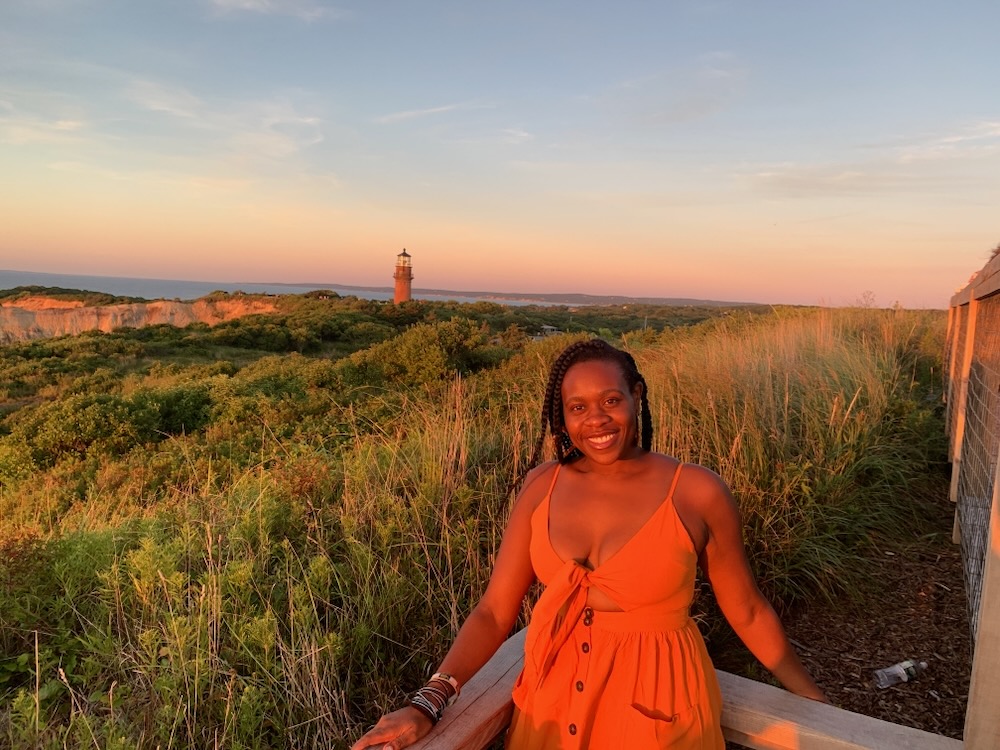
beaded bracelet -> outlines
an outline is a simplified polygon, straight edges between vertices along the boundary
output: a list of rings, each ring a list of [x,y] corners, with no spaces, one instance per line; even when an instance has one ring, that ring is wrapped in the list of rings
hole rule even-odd
[[[441,719],[444,709],[452,704],[457,699],[459,692],[459,686],[457,680],[450,675],[443,673],[435,673],[424,687],[419,689],[409,700],[409,704],[425,715],[435,724]]]
[[[431,720],[432,724],[436,724],[441,719],[441,712],[432,704],[418,691],[408,701],[409,705],[415,708]]]
[[[438,680],[446,682],[452,687],[454,692],[448,701],[448,705],[450,705],[457,699],[460,694],[460,686],[457,680],[452,675],[441,672],[437,672],[432,675],[430,679],[431,682]]]

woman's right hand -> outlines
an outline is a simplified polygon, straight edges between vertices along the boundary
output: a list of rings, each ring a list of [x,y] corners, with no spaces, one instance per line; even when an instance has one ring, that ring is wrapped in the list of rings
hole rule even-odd
[[[383,716],[373,728],[366,733],[352,746],[350,750],[364,750],[369,747],[378,750],[401,750],[424,737],[434,725],[429,718],[416,708],[408,706]]]

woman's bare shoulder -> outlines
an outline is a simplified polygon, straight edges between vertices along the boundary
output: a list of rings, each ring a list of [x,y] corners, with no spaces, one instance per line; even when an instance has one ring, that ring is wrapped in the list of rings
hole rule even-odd
[[[678,459],[672,456],[655,452],[650,452],[645,455],[644,460],[651,479],[658,481],[663,480],[669,484],[672,480],[676,472],[679,471],[684,464]]]
[[[555,460],[542,463],[530,470],[525,477],[515,502],[517,506],[527,505],[534,509],[541,501],[547,492],[555,472],[559,464]]]
[[[693,463],[683,463],[682,468],[682,475],[678,483],[674,504],[691,510],[707,521],[720,512],[727,514],[735,510],[735,501],[727,484],[718,473],[702,465]]]

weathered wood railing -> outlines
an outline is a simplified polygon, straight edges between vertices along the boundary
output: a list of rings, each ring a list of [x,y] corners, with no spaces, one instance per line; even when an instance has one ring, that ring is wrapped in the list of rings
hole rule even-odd
[[[777,688],[718,670],[724,704],[722,722],[726,738],[747,748],[768,750],[963,750],[961,741],[865,716],[806,699]],[[414,746],[414,750],[480,750],[488,746],[507,726],[512,711],[511,690],[522,664],[524,635],[522,631],[508,640],[491,660],[466,685],[458,702],[450,708],[432,734]]]
[[[967,286],[952,297],[949,312],[947,359],[948,382],[946,391],[952,470],[950,498],[956,505],[954,540],[962,544],[973,637],[973,660],[964,734],[967,749],[1000,748],[1000,573],[1000,419],[997,408],[1000,399],[1000,254],[996,254],[970,281]]]

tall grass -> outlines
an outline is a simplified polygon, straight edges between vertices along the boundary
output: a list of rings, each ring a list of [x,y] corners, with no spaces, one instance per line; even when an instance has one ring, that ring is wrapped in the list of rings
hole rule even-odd
[[[855,590],[865,571],[860,553],[872,532],[905,527],[921,512],[919,503],[907,503],[907,493],[944,459],[943,432],[940,428],[940,379],[931,375],[943,335],[942,316],[932,313],[866,310],[781,311],[774,319],[720,323],[703,339],[676,335],[637,355],[651,385],[651,400],[662,450],[713,468],[729,482],[743,513],[750,557],[765,589],[784,604],[815,595],[830,596]]]
[[[80,458],[1,491],[0,524],[0,743],[16,747],[187,748],[343,747],[381,712],[395,705],[435,665],[488,579],[516,479],[523,471],[538,428],[538,412],[548,365],[569,338],[542,341],[494,369],[414,390],[332,394],[308,384],[298,389],[308,407],[289,422],[281,397],[256,410],[245,399],[236,403],[254,431],[209,426],[210,435],[175,437],[116,460]],[[710,323],[689,331],[635,336],[628,340],[649,383],[659,449],[712,467],[730,482],[744,515],[749,555],[768,592],[786,602],[813,595],[837,596],[853,586],[864,546],[873,534],[892,533],[911,514],[907,492],[940,459],[939,384],[932,372],[943,337],[943,315],[868,310],[795,312]]]

